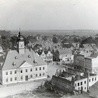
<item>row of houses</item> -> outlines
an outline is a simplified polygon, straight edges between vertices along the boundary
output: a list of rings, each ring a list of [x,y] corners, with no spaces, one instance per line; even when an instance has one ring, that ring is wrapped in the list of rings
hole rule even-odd
[[[63,49],[63,50],[62,49],[59,49],[59,50],[54,50],[54,52],[58,51],[58,56],[56,55],[56,57],[58,57],[59,60],[58,61],[60,60],[61,63],[65,63],[65,64],[72,64],[74,60],[74,55],[72,54],[72,50],[66,48],[66,49]],[[42,58],[44,61],[46,61],[46,62],[51,62],[54,61],[55,53],[53,53],[53,51],[50,50],[47,50],[47,52],[43,50],[42,50],[42,52],[40,52],[40,53],[36,52],[37,55]],[[56,54],[57,54],[57,53]]]

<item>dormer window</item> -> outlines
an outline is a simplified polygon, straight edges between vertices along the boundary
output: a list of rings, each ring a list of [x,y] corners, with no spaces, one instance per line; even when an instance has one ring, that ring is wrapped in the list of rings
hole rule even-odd
[[[31,58],[30,54],[29,56],[28,54],[28,58]]]
[[[13,61],[12,65],[15,66],[16,65]]]
[[[16,57],[15,55],[15,59],[18,59],[17,55]]]
[[[33,62],[33,63],[37,63],[34,59]]]

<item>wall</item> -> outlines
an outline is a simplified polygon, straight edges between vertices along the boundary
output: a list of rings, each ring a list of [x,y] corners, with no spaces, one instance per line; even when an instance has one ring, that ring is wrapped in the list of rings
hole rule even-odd
[[[75,85],[75,90],[81,90],[81,87],[83,87],[83,91],[87,92],[87,78],[83,79],[75,81],[74,87]],[[85,82],[86,80],[86,84]],[[82,81],[82,85],[81,83]],[[79,84],[79,85],[78,86],[78,84]]]
[[[87,92],[87,78],[83,78],[85,79],[81,79],[74,82],[76,83],[74,85],[76,90],[81,90],[81,87],[83,87],[83,91]],[[89,80],[88,78],[89,84],[88,82],[89,87],[90,87],[95,84],[98,80],[98,76],[89,76]],[[82,86],[81,84],[82,81]],[[86,80],[86,84],[85,82]],[[79,86],[78,84],[79,82]]]
[[[55,85],[53,86],[59,89],[57,90],[60,90],[64,92],[73,92],[74,87],[71,81],[68,81],[68,80],[61,77],[59,77],[53,76],[52,79],[52,85]]]
[[[90,73],[92,70],[92,60],[88,58],[85,58],[85,68],[89,69]]]
[[[0,84],[2,84],[2,70],[0,70]]]
[[[92,61],[92,67],[97,67],[98,65],[98,56],[97,58],[93,58]]]
[[[5,70],[2,72],[2,76],[3,82],[2,83],[3,85],[6,84],[14,83],[23,82],[34,80],[40,79],[47,78],[47,66],[45,65],[41,65],[41,66],[27,67],[21,68],[21,67],[17,69],[16,69],[9,70]],[[15,74],[15,70],[18,72]],[[12,71],[12,74],[10,74],[10,71]],[[8,72],[8,75],[6,75],[6,72]],[[12,77],[12,81],[10,80]],[[7,80],[6,79],[8,79],[8,83]],[[27,73],[26,71],[27,68]],[[16,80],[14,79],[17,78]],[[43,68],[44,66],[44,70]],[[36,69],[37,67],[37,71]],[[41,67],[41,71],[40,69]],[[31,70],[32,68],[32,72]],[[22,69],[22,73],[21,71]],[[37,73],[37,77],[36,75]],[[27,80],[26,78],[27,76]]]
[[[83,55],[75,55],[74,58],[74,64],[80,66],[84,66],[84,64],[85,60]]]
[[[74,55],[70,54],[65,54],[67,55],[60,55],[60,57],[61,61],[65,63],[66,64],[73,63],[74,59]]]

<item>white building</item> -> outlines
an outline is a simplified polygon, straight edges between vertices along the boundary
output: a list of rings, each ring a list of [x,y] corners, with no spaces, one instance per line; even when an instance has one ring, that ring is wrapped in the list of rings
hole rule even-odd
[[[47,51],[49,52],[46,54],[46,61],[53,61],[53,53],[52,55],[51,51]]]
[[[80,54],[86,56],[84,57],[88,57],[97,52],[97,49],[95,44],[83,44],[83,48],[80,48]]]
[[[12,50],[8,51],[8,52],[4,60],[2,66],[1,64],[0,77],[0,82],[2,85],[7,84],[9,84],[21,82],[25,82],[39,79],[43,79],[47,78],[47,64],[37,55],[36,55],[34,51],[27,49],[26,48],[24,44],[24,39],[20,34],[18,37],[17,50]]]
[[[44,61],[48,62],[52,62],[53,60],[53,53],[52,55],[51,51],[48,51],[48,49],[46,54],[44,50],[41,54],[42,55],[40,55],[37,53],[35,54],[39,55]]]
[[[80,78],[80,79],[75,81],[74,84],[75,90],[79,90],[77,91],[82,90],[86,92],[87,92],[88,89],[97,82],[98,82],[98,75],[92,75],[90,76],[88,77],[90,78],[87,78],[83,77],[85,78]]]
[[[61,61],[61,63],[63,63],[68,64],[73,63],[74,59],[74,55],[72,54],[72,50],[73,49],[69,48],[70,49],[66,48],[58,51],[60,51],[60,56],[59,57]]]
[[[98,55],[96,58],[92,57],[93,58],[90,58],[92,62],[92,72],[94,73],[98,73]]]
[[[84,57],[84,55],[82,55],[78,54],[80,55],[75,55],[74,58],[74,63],[75,67],[74,65],[75,69],[76,67],[80,70],[81,69],[85,71],[88,70],[92,73],[98,73],[98,56],[96,57]]]
[[[98,75],[94,74],[85,75],[87,74],[84,75],[84,73],[81,73],[81,75],[76,75],[72,74],[69,72],[65,72],[67,71],[63,72],[63,77],[58,75],[60,74],[59,73],[53,76],[52,80],[50,81],[52,81],[52,85],[55,87],[56,87],[61,90],[70,92],[74,91],[78,92],[76,91],[80,92],[79,91],[83,92],[82,91],[86,92],[90,90],[88,89],[94,85],[94,84],[98,82]]]
[[[79,49],[80,43],[78,42],[73,42],[72,45],[73,45],[75,49]]]
[[[67,54],[63,54],[59,56],[61,57],[60,58],[62,61],[63,62],[66,64],[68,64],[73,63],[74,59],[74,55],[69,54],[65,55]]]
[[[4,52],[2,47],[0,45],[0,56],[3,56]]]

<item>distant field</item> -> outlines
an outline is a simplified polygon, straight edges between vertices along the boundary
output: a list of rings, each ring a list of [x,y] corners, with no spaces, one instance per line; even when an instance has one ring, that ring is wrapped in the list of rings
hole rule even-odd
[[[87,36],[92,36],[98,34],[98,30],[37,30],[27,31],[23,31],[22,29],[21,33],[25,35],[30,35],[34,34],[32,35],[39,34],[47,34],[45,35],[49,34],[47,35],[56,34],[61,35],[65,34],[72,35]],[[18,34],[19,31],[11,31],[11,34]]]

